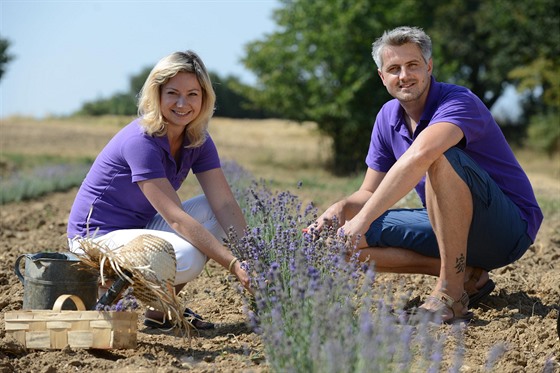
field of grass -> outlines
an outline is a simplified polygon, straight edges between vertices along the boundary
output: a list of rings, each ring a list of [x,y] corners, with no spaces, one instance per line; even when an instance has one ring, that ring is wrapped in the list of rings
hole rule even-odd
[[[208,130],[216,143],[222,159],[236,162],[258,180],[263,179],[274,189],[295,191],[305,203],[312,201],[320,209],[354,191],[360,186],[364,174],[359,174],[342,177],[332,175],[327,168],[331,157],[331,140],[320,134],[315,123],[299,124],[283,120],[237,120],[214,117]],[[70,118],[37,120],[26,118],[11,118],[0,120],[0,175],[4,180],[16,170],[27,170],[61,163],[87,166],[115,133],[133,118],[128,117],[108,116],[96,118]],[[550,157],[522,149],[516,149],[519,160],[530,176],[540,202],[546,213],[554,213],[560,210],[560,154]],[[199,191],[196,179],[189,176],[179,194],[185,198]],[[406,204],[415,204],[419,202],[412,196],[408,196]]]
[[[283,120],[237,120],[215,117],[211,122],[209,131],[215,142],[222,159],[236,162],[258,180],[265,180],[273,189],[293,191],[306,203],[312,201],[320,209],[354,191],[360,186],[364,174],[359,174],[342,177],[332,175],[328,169],[331,156],[331,140],[320,134],[315,123],[300,124]],[[33,169],[61,164],[82,165],[87,166],[115,133],[133,118],[129,117],[108,116],[95,118],[89,117],[36,120],[27,118],[9,118],[0,120],[0,175],[4,181],[15,171],[30,173]],[[560,155],[550,157],[519,148],[516,152],[522,165],[527,171],[534,185],[540,203],[547,214],[560,211]],[[180,191],[181,198],[200,192],[195,177],[189,177]],[[418,204],[414,196],[408,196],[406,204]]]
[[[335,177],[329,174],[327,167],[330,157],[330,140],[320,135],[315,124],[310,123],[300,124],[279,120],[252,121],[216,118],[211,121],[209,132],[216,142],[221,159],[235,162],[252,174],[254,178],[266,180],[272,188],[296,190],[299,182],[304,185],[299,191],[306,203],[312,200],[319,206],[324,205],[334,198],[339,198],[359,187],[363,175],[357,175],[350,177]],[[0,167],[3,177],[17,169],[27,169],[55,163],[87,163],[92,161],[97,154],[115,133],[132,119],[127,117],[103,117],[101,118],[78,118],[48,119],[40,121],[26,118],[11,118],[0,121],[0,150]],[[185,197],[198,191],[198,186],[195,178],[189,177],[179,194]]]

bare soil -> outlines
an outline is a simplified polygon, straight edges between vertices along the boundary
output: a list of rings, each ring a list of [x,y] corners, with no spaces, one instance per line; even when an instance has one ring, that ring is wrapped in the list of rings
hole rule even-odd
[[[139,312],[138,333],[138,348],[126,350],[95,350],[66,348],[61,350],[25,350],[5,334],[3,313],[22,309],[24,288],[13,272],[15,260],[20,254],[47,251],[64,251],[66,247],[65,233],[68,214],[77,189],[61,193],[54,193],[39,199],[0,206],[0,262],[5,264],[0,267],[0,372],[62,372],[77,371],[100,372],[172,372],[186,370],[197,372],[269,372],[260,337],[247,328],[242,298],[237,289],[237,284],[228,275],[226,270],[212,262],[207,265],[207,269],[180,294],[184,302],[207,319],[217,323],[216,330],[196,332],[190,343],[170,333],[157,332],[143,326],[142,312]],[[483,372],[487,354],[497,343],[505,343],[507,350],[494,368],[495,372],[542,372],[547,360],[552,359],[550,371],[559,371],[560,343],[556,328],[560,304],[560,220],[557,213],[551,214],[545,220],[536,242],[520,261],[490,273],[498,288],[475,310],[476,319],[467,327],[465,345],[467,351],[461,372]],[[538,194],[557,204],[560,199],[559,163],[553,162],[547,167],[529,172]],[[413,291],[413,296],[424,296],[435,280],[431,277],[416,275],[412,276],[380,275],[378,281],[405,282],[405,286]],[[102,146],[103,140],[95,146]]]

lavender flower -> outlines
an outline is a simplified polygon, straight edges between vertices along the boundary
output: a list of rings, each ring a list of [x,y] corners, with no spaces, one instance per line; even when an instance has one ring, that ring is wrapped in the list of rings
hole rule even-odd
[[[449,337],[462,338],[461,330],[450,336],[438,329],[429,328],[427,320],[415,326],[409,325],[406,318],[401,317],[406,300],[404,295],[394,299],[391,287],[377,283],[373,266],[358,262],[357,254],[347,255],[356,248],[347,248],[344,235],[339,235],[337,222],[319,232],[313,229],[304,234],[301,229],[312,225],[318,215],[316,209],[311,203],[303,208],[297,196],[285,191],[272,192],[264,182],[251,182],[244,188],[235,189],[235,194],[250,227],[243,238],[229,237],[226,243],[234,254],[244,260],[251,276],[251,285],[255,291],[254,297],[245,297],[249,326],[260,335],[265,346],[265,352],[272,371],[311,372],[422,371],[437,371],[446,355],[450,353],[461,362],[464,350],[443,349],[443,344]]]
[[[103,305],[99,304],[95,307],[97,311],[119,311],[117,312],[132,311],[138,309],[139,305],[136,298],[133,295],[133,287],[128,287],[123,293],[117,303],[110,305]]]

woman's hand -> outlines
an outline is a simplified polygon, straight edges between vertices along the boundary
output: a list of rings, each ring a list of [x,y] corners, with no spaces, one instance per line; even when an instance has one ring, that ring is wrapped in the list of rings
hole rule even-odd
[[[243,262],[235,261],[231,269],[231,273],[235,275],[239,281],[244,287],[247,290],[252,294],[254,294],[252,289],[250,287],[250,279],[248,273],[242,267],[242,263],[245,263]]]

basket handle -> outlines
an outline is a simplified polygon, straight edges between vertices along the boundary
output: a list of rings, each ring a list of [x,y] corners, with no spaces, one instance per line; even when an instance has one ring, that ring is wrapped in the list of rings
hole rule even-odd
[[[85,306],[82,300],[78,296],[69,294],[63,294],[58,297],[53,306],[53,311],[58,312],[62,311],[61,310],[62,306],[67,299],[71,299],[74,303],[75,304],[78,311],[85,311]]]

